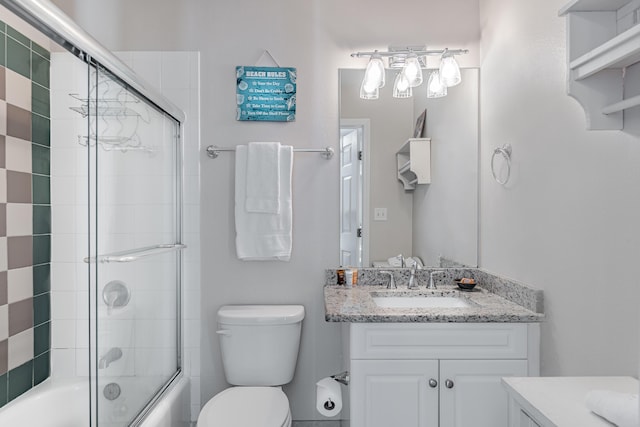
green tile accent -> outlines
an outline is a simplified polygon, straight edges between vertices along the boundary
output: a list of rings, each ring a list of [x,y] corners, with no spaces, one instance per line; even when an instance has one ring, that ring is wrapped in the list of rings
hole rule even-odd
[[[31,360],[24,364],[8,372],[8,400],[10,401],[14,399],[31,388],[33,383],[33,361]]]
[[[50,352],[48,351],[35,358],[34,363],[34,386],[40,383],[50,376]]]
[[[6,66],[6,37],[5,33],[0,33],[0,65],[5,66]]]
[[[32,186],[33,200],[32,200],[34,204],[50,204],[50,178],[46,176],[36,175],[32,175]]]
[[[50,291],[51,287],[50,276],[50,271],[51,269],[50,264],[42,264],[33,267],[33,295],[36,296]]]
[[[0,32],[5,33],[6,33],[6,24],[5,22],[0,20]]]
[[[6,58],[7,67],[12,70],[28,78],[31,78],[31,53],[30,49],[19,43],[10,37],[7,37],[6,42]]]
[[[11,26],[7,25],[7,29],[6,31],[7,35],[13,38],[27,47],[30,48],[31,44],[31,40],[27,37],[13,28]]]
[[[46,117],[50,117],[50,91],[46,88],[36,83],[32,83],[32,112],[40,115]]]
[[[50,146],[50,120],[47,118],[36,114],[32,114],[32,134],[31,138],[32,142],[42,145],[46,146]]]
[[[8,400],[7,399],[8,384],[7,383],[7,374],[5,374],[0,376],[0,407],[6,404]]]
[[[50,148],[35,144],[32,144],[32,173],[46,175],[50,175]]]
[[[47,322],[34,328],[34,356],[38,356],[44,353],[50,349],[50,328],[51,322]]]
[[[32,61],[32,80],[46,88],[50,88],[50,62],[46,59],[35,53],[32,53],[31,59]]]
[[[37,235],[42,234],[51,234],[51,207],[46,205],[33,205],[33,234]]]
[[[50,60],[50,52],[46,49],[38,44],[32,41],[31,46],[32,50],[44,58],[48,60]]]
[[[46,293],[41,295],[33,297],[33,301],[34,307],[33,306],[34,317],[34,326],[37,326],[49,321],[50,321],[50,293]]]
[[[49,263],[51,259],[51,235],[40,235],[38,236],[33,236],[33,265],[37,265],[42,264]]]

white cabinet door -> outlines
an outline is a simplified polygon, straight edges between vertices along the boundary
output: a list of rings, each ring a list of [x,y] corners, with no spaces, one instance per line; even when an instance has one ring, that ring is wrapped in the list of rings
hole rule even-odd
[[[527,364],[526,360],[440,360],[440,427],[508,427],[508,396],[501,383],[501,377],[510,376],[527,376]]]
[[[395,426],[410,427],[438,427],[438,360],[351,360],[350,400],[351,404],[351,427],[391,427]]]

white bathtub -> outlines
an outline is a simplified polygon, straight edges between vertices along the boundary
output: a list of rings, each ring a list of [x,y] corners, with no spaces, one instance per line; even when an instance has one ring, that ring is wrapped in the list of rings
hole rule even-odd
[[[89,391],[88,382],[78,379],[54,379],[50,378],[12,401],[0,409],[0,426],[7,427],[37,426],[42,427],[86,427],[90,425],[89,416]],[[189,398],[189,380],[183,377],[174,383],[140,425],[142,427],[189,427],[189,415],[190,411]],[[110,406],[118,405],[126,410],[127,396],[122,396],[113,402],[106,401],[102,396],[99,403],[104,409],[103,414],[108,411]],[[99,422],[99,427],[123,426],[123,422],[118,422],[112,418]]]

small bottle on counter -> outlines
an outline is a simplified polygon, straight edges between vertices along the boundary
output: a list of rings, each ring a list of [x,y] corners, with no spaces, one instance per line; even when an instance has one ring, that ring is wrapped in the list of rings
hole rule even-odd
[[[352,288],[353,282],[353,270],[351,269],[346,269],[345,272],[345,287],[348,288]]]
[[[340,285],[345,285],[345,270],[342,268],[340,268],[336,270],[337,278],[337,284]]]
[[[352,270],[353,274],[353,278],[352,283],[353,286],[356,286],[358,282],[358,270],[357,268],[353,268]]]

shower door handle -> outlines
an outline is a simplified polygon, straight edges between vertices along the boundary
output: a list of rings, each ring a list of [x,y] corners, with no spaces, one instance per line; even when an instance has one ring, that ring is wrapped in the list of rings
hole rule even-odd
[[[173,244],[162,244],[140,248],[133,249],[125,251],[115,252],[103,255],[99,255],[96,257],[90,257],[84,258],[84,263],[95,263],[96,260],[102,263],[119,262],[117,263],[131,262],[136,261],[142,258],[167,252],[185,249],[187,246],[180,243]]]

